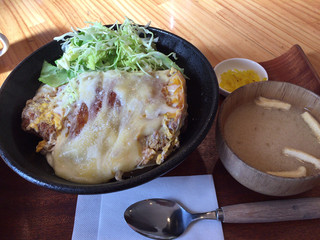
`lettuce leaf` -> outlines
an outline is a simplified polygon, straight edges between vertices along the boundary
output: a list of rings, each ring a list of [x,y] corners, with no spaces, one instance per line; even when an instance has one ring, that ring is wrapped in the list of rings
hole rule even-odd
[[[39,79],[39,81],[49,85],[53,87],[57,87],[64,84],[68,82],[68,72],[65,70],[58,69],[57,67],[45,61],[44,61]]]

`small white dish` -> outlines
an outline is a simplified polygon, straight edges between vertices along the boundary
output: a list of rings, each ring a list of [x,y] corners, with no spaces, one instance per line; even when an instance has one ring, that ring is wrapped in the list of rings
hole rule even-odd
[[[260,79],[264,79],[268,80],[268,75],[266,71],[261,65],[256,62],[249,59],[241,58],[231,58],[223,61],[217,64],[214,68],[214,70],[218,80],[220,93],[224,96],[226,96],[230,94],[230,92],[220,87],[221,78],[221,74],[229,70],[233,70],[236,69],[240,71],[248,70],[252,70],[256,72],[260,78]]]
[[[8,50],[9,46],[9,41],[5,35],[1,33],[0,34],[0,41],[2,44],[2,49],[0,49],[0,56],[1,56]]]

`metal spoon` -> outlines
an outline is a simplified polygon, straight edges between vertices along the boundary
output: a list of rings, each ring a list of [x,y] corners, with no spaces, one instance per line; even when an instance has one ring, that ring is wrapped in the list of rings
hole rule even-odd
[[[214,211],[203,213],[189,213],[175,201],[163,199],[150,199],[137,202],[126,209],[124,217],[130,227],[139,233],[150,238],[159,239],[173,239],[179,237],[187,228],[190,223],[197,220],[206,219],[210,219],[219,220],[225,223],[246,223],[271,222],[295,220],[302,220],[320,218],[320,198],[302,198],[304,199],[281,200],[239,204],[222,207]]]

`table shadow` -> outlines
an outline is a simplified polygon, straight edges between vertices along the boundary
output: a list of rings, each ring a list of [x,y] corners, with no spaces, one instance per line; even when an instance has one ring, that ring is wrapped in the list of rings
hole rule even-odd
[[[4,55],[0,57],[0,73],[9,72],[13,70],[18,64],[35,51],[41,47],[38,46],[43,46],[53,40],[54,37],[60,35],[61,32],[54,30],[48,30],[38,34],[27,37],[21,40],[16,42],[11,42],[9,38],[9,42],[10,44],[8,50]]]

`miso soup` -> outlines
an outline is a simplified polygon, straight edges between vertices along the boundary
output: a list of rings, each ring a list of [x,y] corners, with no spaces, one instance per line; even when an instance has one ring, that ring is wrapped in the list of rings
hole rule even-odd
[[[297,108],[293,106],[288,110],[283,110],[275,108],[266,108],[259,106],[253,101],[244,104],[233,110],[228,117],[223,129],[226,141],[229,146],[237,156],[249,165],[257,169],[265,172],[272,171],[293,171],[304,165],[307,171],[307,175],[314,175],[320,171],[313,164],[296,159],[298,158],[285,156],[282,152],[284,148],[291,148],[300,150],[313,156],[320,159],[320,144],[317,139],[301,116],[301,114],[306,110]]]

